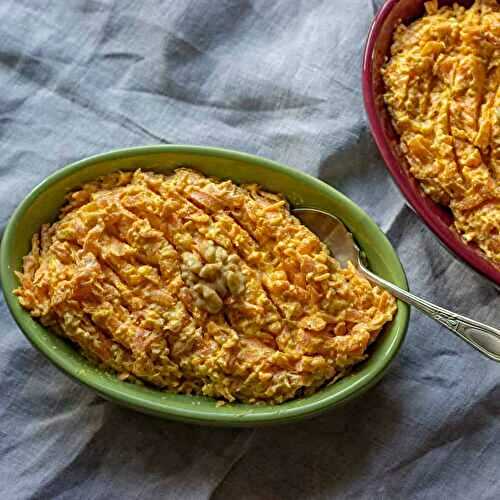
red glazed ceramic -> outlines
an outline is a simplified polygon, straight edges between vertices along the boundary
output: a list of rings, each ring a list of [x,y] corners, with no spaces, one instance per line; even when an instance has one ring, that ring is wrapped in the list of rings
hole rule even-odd
[[[384,86],[380,70],[387,57],[392,39],[392,33],[401,20],[406,24],[423,15],[425,0],[387,0],[376,16],[369,31],[364,54],[362,80],[364,103],[373,137],[390,173],[410,205],[440,240],[454,255],[497,286],[500,286],[500,270],[487,260],[475,246],[465,243],[451,226],[453,217],[448,209],[437,204],[424,194],[418,183],[409,172],[407,162],[398,149],[398,137],[392,126],[390,118],[383,101]],[[473,4],[473,0],[457,1],[467,7]],[[440,0],[439,5],[450,5],[452,1]]]

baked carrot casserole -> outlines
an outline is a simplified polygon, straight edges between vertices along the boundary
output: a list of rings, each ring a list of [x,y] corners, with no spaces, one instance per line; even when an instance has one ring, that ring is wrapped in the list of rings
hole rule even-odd
[[[209,178],[193,170],[182,168],[169,175],[140,171],[115,173],[85,185],[69,196],[57,222],[44,226],[33,238],[31,253],[25,257],[17,294],[23,307],[47,326],[74,342],[88,358],[126,380],[144,382],[175,392],[206,395],[230,401],[279,403],[297,396],[310,393],[341,376],[366,357],[366,349],[397,310],[393,297],[362,278],[352,266],[342,270],[318,238],[290,214],[286,200],[255,185],[236,186],[233,182]]]
[[[500,4],[495,0],[477,0],[469,9],[456,5],[439,8],[436,0],[425,3],[426,15],[407,26],[400,24],[395,31],[389,59],[381,72],[386,86],[385,101],[400,139],[400,147],[408,161],[410,171],[425,191],[433,200],[450,208],[454,218],[454,226],[463,239],[478,246],[492,263],[500,266]]]

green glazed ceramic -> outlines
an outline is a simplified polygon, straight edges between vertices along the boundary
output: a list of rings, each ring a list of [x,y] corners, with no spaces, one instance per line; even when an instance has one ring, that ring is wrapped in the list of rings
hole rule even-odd
[[[123,382],[91,365],[67,342],[39,324],[21,307],[12,291],[19,285],[13,271],[21,269],[22,257],[28,253],[32,234],[44,223],[53,221],[67,193],[85,182],[117,170],[145,169],[166,173],[181,165],[190,166],[209,175],[230,179],[236,182],[255,182],[270,190],[284,194],[293,205],[321,209],[337,216],[348,226],[365,252],[372,270],[406,290],[407,282],[400,262],[389,241],[367,214],[346,197],[325,183],[291,168],[263,158],[217,148],[170,145],[162,145],[118,150],[84,159],[58,170],[41,183],[26,197],[15,211],[5,229],[0,251],[0,270],[2,286],[6,301],[15,320],[29,341],[53,363],[68,375],[93,389],[103,397],[122,405],[152,415],[186,422],[226,426],[250,426],[297,421],[336,407],[359,395],[379,381],[398,352],[405,335],[409,318],[409,307],[399,301],[395,319],[386,327],[372,347],[370,358],[358,366],[352,374],[310,396],[290,401],[278,406],[257,406],[235,403],[217,407],[215,400],[204,397],[172,394]]]

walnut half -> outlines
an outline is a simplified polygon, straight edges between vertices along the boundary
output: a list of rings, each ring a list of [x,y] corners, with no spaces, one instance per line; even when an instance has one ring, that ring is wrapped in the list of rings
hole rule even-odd
[[[228,254],[226,250],[210,241],[206,241],[200,249],[200,253],[207,263],[203,264],[199,256],[190,252],[182,253],[181,272],[181,277],[194,295],[195,305],[211,314],[216,314],[220,312],[223,306],[224,299],[230,295],[237,296],[244,293],[246,284],[245,277],[240,268],[241,260],[237,254]]]

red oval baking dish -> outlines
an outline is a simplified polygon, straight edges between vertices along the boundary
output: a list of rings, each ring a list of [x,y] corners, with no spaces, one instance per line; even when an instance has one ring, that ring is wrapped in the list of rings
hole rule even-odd
[[[446,247],[458,258],[497,286],[500,287],[500,270],[487,260],[475,246],[465,243],[451,227],[452,217],[448,209],[437,204],[424,194],[418,183],[409,172],[406,160],[400,152],[398,146],[398,137],[393,128],[383,100],[384,87],[380,70],[386,59],[390,46],[394,29],[401,19],[405,24],[423,15],[425,0],[387,0],[379,11],[372,23],[366,42],[362,70],[362,82],[364,103],[373,137],[390,173],[409,204]],[[470,7],[474,0],[462,0],[457,3]],[[449,0],[439,0],[439,6],[455,3]]]

